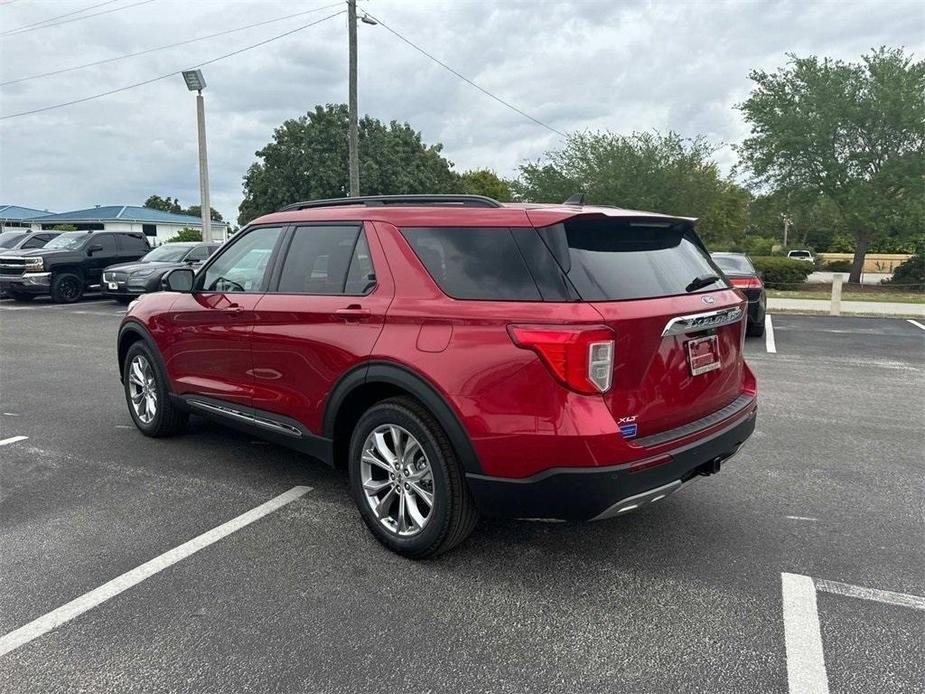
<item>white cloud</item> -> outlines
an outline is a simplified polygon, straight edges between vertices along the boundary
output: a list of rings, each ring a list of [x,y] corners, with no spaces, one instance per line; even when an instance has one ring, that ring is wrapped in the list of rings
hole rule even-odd
[[[676,130],[689,137],[702,132],[715,142],[738,143],[747,131],[733,105],[748,95],[748,70],[782,65],[786,52],[813,53],[853,60],[871,47],[904,45],[922,56],[925,18],[917,2],[606,2],[370,0],[362,4],[390,26],[488,90],[557,129]],[[177,76],[129,91],[54,111],[0,121],[0,202],[63,210],[98,204],[141,203],[149,194],[176,195],[187,205],[198,202],[194,99]],[[243,174],[280,123],[319,104],[346,100],[346,33],[344,16],[205,68],[212,202],[227,218],[236,218]],[[360,24],[360,111],[381,119],[407,121],[422,132],[426,142],[444,142],[444,154],[460,168],[489,167],[510,176],[520,162],[538,158],[560,138],[473,89],[380,27]],[[84,21],[0,38],[0,81],[158,46],[327,4],[324,0],[283,1],[159,0]],[[70,100],[177,70],[299,26],[335,10],[328,10],[219,38],[49,78],[0,87],[0,115]],[[87,6],[85,0],[33,1],[0,6],[0,32]],[[735,162],[731,148],[718,151],[717,159],[726,171]]]

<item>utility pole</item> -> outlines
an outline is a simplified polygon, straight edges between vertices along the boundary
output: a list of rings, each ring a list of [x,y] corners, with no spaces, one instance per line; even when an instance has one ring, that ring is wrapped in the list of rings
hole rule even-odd
[[[783,228],[783,247],[786,249],[788,246],[788,242],[789,228],[792,222],[791,218],[786,214],[782,214]]]
[[[349,66],[349,87],[348,104],[349,120],[348,143],[349,190],[350,197],[359,196],[358,138],[357,87],[357,27],[356,0],[347,0],[348,12]]]

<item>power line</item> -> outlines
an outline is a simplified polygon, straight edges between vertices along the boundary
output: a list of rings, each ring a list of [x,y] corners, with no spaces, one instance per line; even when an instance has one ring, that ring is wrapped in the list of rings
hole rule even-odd
[[[65,107],[89,101],[106,96],[122,92],[159,81],[182,73],[184,69],[181,69],[143,81],[74,100],[18,113],[0,116],[0,121]],[[220,56],[199,63],[190,67],[190,69],[203,67],[267,44],[328,20],[339,15],[344,14],[347,10],[342,10],[315,21],[301,26],[288,31]]]
[[[80,14],[89,10],[116,2],[119,0],[105,0],[107,1],[86,7],[61,15],[30,24],[21,26],[13,29],[0,32],[1,35],[16,33],[26,29],[53,22],[76,14]]]
[[[140,0],[139,2],[81,16],[75,17],[52,23],[48,19],[46,22],[0,33],[0,38],[18,35],[29,32],[62,25],[120,11],[153,2],[156,0]]]
[[[366,14],[381,25],[388,31],[407,44],[465,82],[491,98],[524,117],[546,129],[563,137],[568,137],[565,133],[541,121],[494,94],[490,92],[429,53],[387,25],[379,18],[367,12]]]
[[[210,39],[253,28],[309,14],[334,7],[341,6],[343,2],[337,2],[309,10],[251,24],[187,40],[101,60],[51,71],[16,79],[0,82],[0,87],[46,77],[65,73],[131,58],[159,51],[191,44],[196,42]]]

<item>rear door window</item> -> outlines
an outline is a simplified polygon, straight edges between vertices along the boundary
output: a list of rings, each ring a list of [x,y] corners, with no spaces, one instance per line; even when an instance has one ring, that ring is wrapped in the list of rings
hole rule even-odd
[[[486,300],[539,301],[543,299],[508,228],[489,228],[463,227],[459,228],[406,228],[401,231],[438,286],[449,296],[457,299]]]
[[[283,264],[277,291],[281,293],[298,294],[334,295],[345,294],[349,271],[359,239],[364,234],[357,225],[333,225],[329,226],[304,226],[296,228]]]
[[[589,219],[578,218],[540,229],[541,235],[584,301],[602,301],[652,298],[715,290],[727,287],[722,274],[703,249],[689,225],[645,220]],[[698,278],[703,278],[717,277],[714,282],[691,284]]]

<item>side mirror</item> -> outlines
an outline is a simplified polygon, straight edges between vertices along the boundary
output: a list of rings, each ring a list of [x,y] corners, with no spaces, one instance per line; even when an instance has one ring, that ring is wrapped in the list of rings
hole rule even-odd
[[[188,293],[192,292],[194,277],[194,273],[191,269],[185,268],[177,268],[169,271],[163,276],[161,283],[162,290],[169,291]]]
[[[97,244],[93,244],[89,246],[88,250],[88,254],[91,255],[96,251],[104,250],[103,249],[103,245],[98,243]]]

